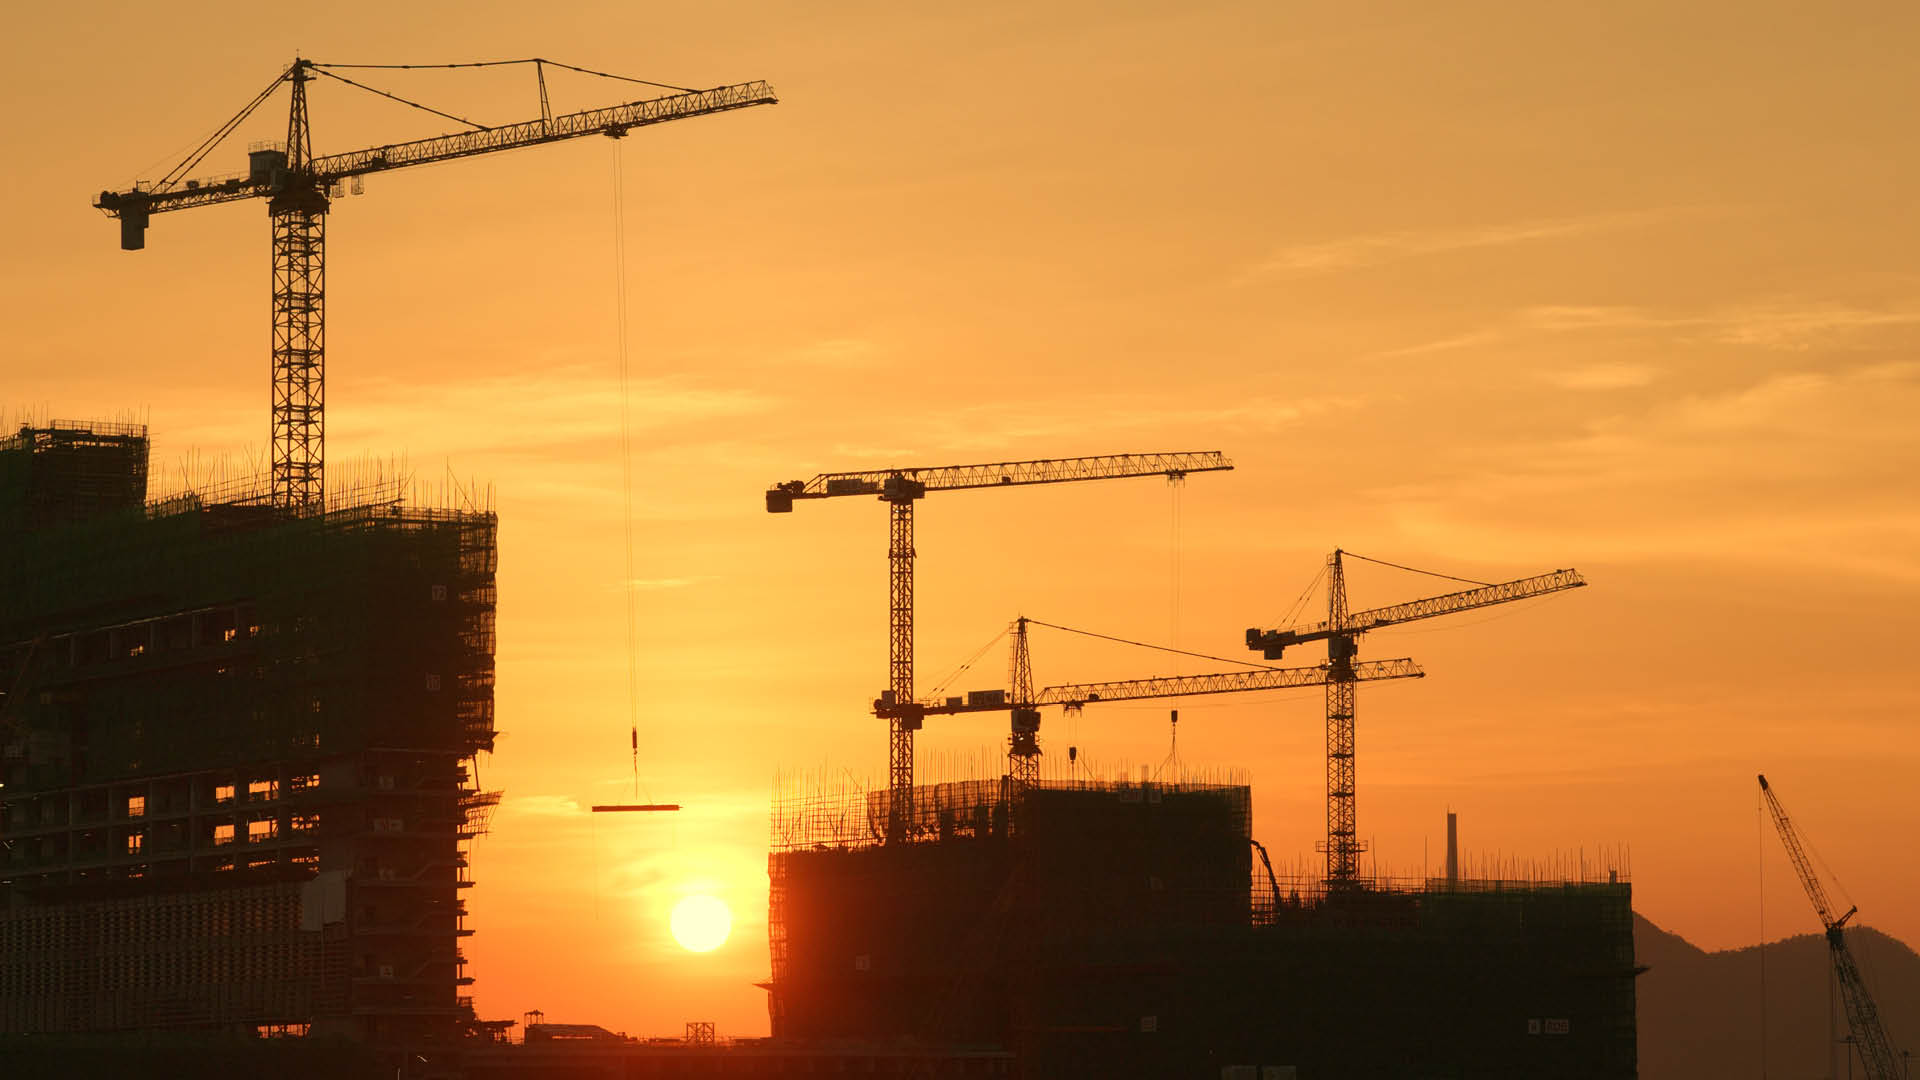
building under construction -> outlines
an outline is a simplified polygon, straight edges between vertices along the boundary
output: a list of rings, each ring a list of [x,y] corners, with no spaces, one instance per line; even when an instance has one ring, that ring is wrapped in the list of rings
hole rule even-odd
[[[1252,789],[1232,777],[1197,782],[988,780],[917,787],[899,808],[888,791],[797,791],[775,803],[770,868],[771,1042],[659,1048],[626,1040],[505,1044],[464,998],[464,843],[482,828],[494,798],[478,787],[474,756],[492,746],[495,519],[491,512],[410,506],[395,485],[375,485],[290,511],[249,486],[149,499],[146,431],[136,426],[48,424],[0,438],[0,1037],[38,1036],[0,1051],[65,1075],[125,1073],[128,1061],[280,1076],[412,1073],[597,1077],[850,1070],[912,1075],[1287,1077],[1634,1076],[1635,1042],[1630,887],[1601,871],[1523,880],[1299,881],[1277,876],[1251,839]]]
[[[0,1034],[149,1032],[343,1035],[368,1045],[421,1046],[450,1042],[473,1026],[463,956],[466,841],[482,828],[493,798],[477,788],[474,755],[492,747],[496,520],[491,512],[409,506],[392,483],[295,511],[276,509],[253,488],[147,500],[148,437],[141,426],[49,424],[0,438],[0,838]]]
[[[1350,887],[1278,878],[1251,840],[1251,788],[1234,783],[1052,782],[1031,785],[1001,780],[920,787],[914,791],[912,842],[887,843],[888,792],[795,792],[776,803],[770,860],[771,1026],[776,1039],[985,1044],[1013,1049],[1017,1075],[1035,1077],[1633,1077],[1636,1071],[1630,886],[1611,871],[1571,872],[1549,880],[1364,881]]]

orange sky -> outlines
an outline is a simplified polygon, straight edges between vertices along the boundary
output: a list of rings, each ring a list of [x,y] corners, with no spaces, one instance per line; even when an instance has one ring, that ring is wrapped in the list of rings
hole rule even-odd
[[[1751,3],[1525,5],[975,4],[926,15],[910,5],[521,5],[336,3],[296,24],[256,5],[204,5],[162,20],[136,5],[14,11],[0,53],[8,167],[0,214],[0,405],[10,418],[141,416],[154,427],[156,473],[177,485],[184,462],[259,458],[267,430],[267,221],[257,204],[158,216],[143,254],[121,253],[91,194],[161,173],[297,54],[338,62],[440,62],[533,55],[690,86],[770,79],[783,104],[642,131],[622,144],[631,270],[644,789],[689,808],[675,820],[594,820],[581,806],[630,794],[610,143],[599,138],[375,177],[330,218],[329,455],[404,454],[420,474],[492,481],[501,517],[499,749],[482,771],[508,794],[477,852],[471,942],[479,1008],[654,1033],[713,1018],[725,1034],[764,1032],[766,803],[778,769],[884,774],[884,728],[863,710],[885,679],[885,511],[858,499],[763,513],[764,486],[830,469],[1218,447],[1240,467],[1187,485],[1177,606],[1167,485],[1150,480],[931,497],[920,509],[919,654],[927,687],[1016,615],[1236,654],[1243,628],[1280,619],[1332,546],[1490,580],[1576,565],[1594,588],[1369,638],[1363,656],[1415,656],[1429,679],[1360,690],[1358,815],[1382,865],[1416,872],[1455,808],[1468,852],[1536,854],[1629,845],[1638,908],[1708,948],[1757,940],[1764,851],[1766,935],[1808,931],[1813,919],[1757,814],[1753,774],[1763,770],[1872,925],[1920,941],[1916,701],[1920,292],[1913,6]],[[1256,833],[1280,859],[1307,857],[1323,832],[1319,694],[1183,703],[1182,760],[1245,769],[1256,786]],[[494,124],[537,111],[524,71],[368,74],[366,80]],[[440,132],[444,122],[325,83],[313,90],[317,152]],[[1089,710],[1069,734],[1096,761],[1126,767],[1167,755],[1164,709]],[[716,888],[737,913],[733,940],[705,957],[672,946],[665,913],[689,889]],[[1041,682],[1154,674],[1160,661],[1037,635]],[[959,764],[997,744],[1000,723],[963,718],[925,733],[922,758]],[[1356,608],[1441,591],[1419,578],[1363,565],[1352,574]],[[557,109],[616,101],[616,85],[555,77]],[[205,170],[224,174],[285,120],[278,105]],[[1003,684],[997,651],[959,687]]]

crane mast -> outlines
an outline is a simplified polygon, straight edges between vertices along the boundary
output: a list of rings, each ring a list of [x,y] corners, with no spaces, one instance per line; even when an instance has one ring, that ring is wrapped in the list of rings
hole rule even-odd
[[[272,238],[272,391],[271,468],[273,504],[282,509],[317,508],[324,504],[324,321],[325,287],[324,248],[328,196],[308,166],[311,156],[306,87],[311,78],[306,61],[297,61],[290,73],[291,99],[282,184],[268,201]]]
[[[1229,471],[1233,466],[1219,451],[1108,455],[931,467],[914,467],[819,474],[810,479],[776,483],[764,493],[768,513],[790,513],[796,501],[852,496],[872,496],[889,505],[889,651],[887,687],[881,698],[889,724],[889,792],[887,842],[910,842],[913,817],[913,733],[923,725],[924,712],[916,703],[913,671],[914,503],[929,492],[1033,485],[1150,476],[1183,477],[1190,472]]]
[[[769,85],[755,82],[682,93],[554,117],[547,106],[544,73],[540,74],[541,118],[497,127],[470,124],[475,130],[319,157],[313,156],[307,87],[317,74],[349,82],[315,61],[299,59],[160,184],[118,192],[102,191],[94,205],[121,222],[121,248],[141,251],[152,214],[254,198],[267,199],[272,241],[271,424],[271,489],[273,505],[288,512],[317,512],[325,502],[325,232],[331,192],[344,180],[378,172],[596,134],[621,137],[631,128],[778,101]],[[246,175],[188,180],[184,174],[265,100],[282,81],[289,85],[290,104],[284,148],[252,151]]]
[[[896,700],[911,700],[914,693],[913,650],[914,639],[913,504],[914,495],[900,493],[913,490],[907,485],[895,483],[893,496],[888,498],[890,518],[889,579],[890,608],[888,693]],[[916,715],[896,719],[890,726],[889,755],[889,843],[906,839],[907,823],[912,820],[913,754],[913,732],[923,725]]]
[[[1833,908],[1790,820],[1764,775],[1757,777],[1761,791],[1789,859],[1823,927],[1837,981],[1840,987],[1853,1043],[1861,1059],[1867,1080],[1900,1080],[1898,1057],[1860,972],[1845,941],[1843,927],[1857,912],[1857,906],[1836,917]]]
[[[1342,550],[1337,549],[1327,558],[1328,615],[1324,622],[1282,630],[1247,629],[1246,647],[1263,653],[1265,659],[1279,659],[1289,646],[1325,640],[1327,649],[1325,705],[1326,730],[1327,840],[1318,848],[1326,854],[1326,879],[1331,887],[1351,887],[1358,884],[1359,854],[1365,849],[1357,835],[1356,784],[1356,724],[1355,663],[1359,636],[1370,630],[1543,595],[1586,585],[1582,576],[1569,569],[1358,612],[1349,611]]]
[[[1325,689],[1326,777],[1327,793],[1326,816],[1327,839],[1319,848],[1328,858],[1328,881],[1350,886],[1357,881],[1359,854],[1365,849],[1356,832],[1355,784],[1356,698],[1352,659],[1357,651],[1356,637],[1348,631],[1347,595],[1341,553],[1337,548],[1329,557],[1328,614],[1327,624],[1332,631],[1327,639],[1329,677]]]
[[[1027,617],[1021,616],[1015,621],[1009,664],[1010,669],[1011,707],[1009,744],[1009,775],[1017,785],[1030,786],[1038,781],[1039,748],[1037,738],[1041,718],[1036,704],[1033,683]]]

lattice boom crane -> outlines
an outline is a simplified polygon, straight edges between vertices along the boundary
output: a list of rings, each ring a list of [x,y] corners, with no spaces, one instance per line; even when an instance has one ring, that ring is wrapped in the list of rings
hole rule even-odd
[[[1327,641],[1329,676],[1326,685],[1327,800],[1327,880],[1338,887],[1357,884],[1361,845],[1357,838],[1355,799],[1355,659],[1358,635],[1375,629],[1543,595],[1586,585],[1580,574],[1568,569],[1350,614],[1341,551],[1336,549],[1328,558],[1328,618],[1323,622],[1282,630],[1247,629],[1246,647],[1263,653],[1265,659],[1279,659],[1288,646],[1322,640]]]
[[[907,842],[912,813],[913,783],[913,732],[922,726],[923,712],[916,701],[913,674],[913,504],[929,492],[1008,487],[1149,476],[1184,477],[1189,473],[1232,470],[1232,464],[1219,451],[1109,455],[933,467],[914,467],[820,474],[807,481],[796,480],[773,485],[764,496],[769,513],[791,513],[796,501],[848,496],[874,496],[890,506],[889,584],[889,680],[881,699],[890,708],[888,843]]]
[[[286,510],[324,503],[325,220],[332,199],[346,182],[368,174],[598,134],[619,138],[633,128],[778,102],[771,87],[762,81],[670,95],[556,116],[549,109],[543,67],[562,66],[546,60],[513,61],[534,64],[539,78],[541,117],[492,128],[460,120],[476,130],[322,156],[312,154],[306,85],[318,74],[360,86],[308,59],[298,60],[160,182],[119,192],[102,191],[94,205],[120,221],[122,249],[141,250],[153,214],[255,198],[267,199],[272,231],[272,488],[274,504]],[[292,88],[285,148],[252,150],[246,175],[196,180],[185,175],[285,82]]]
[[[1040,707],[1061,706],[1072,711],[1091,703],[1146,700],[1320,686],[1333,678],[1330,664],[1291,668],[1274,668],[1056,685],[1034,691],[1026,617],[1016,619],[1012,637],[1010,691],[975,691],[963,698],[923,699],[901,707],[882,698],[873,704],[876,715],[886,719],[910,714],[918,717],[1006,711],[1010,713],[1009,776],[1018,783],[1033,784],[1038,778]],[[1424,677],[1424,671],[1410,658],[1353,664],[1355,681],[1370,681]]]
[[[1840,986],[1853,1042],[1861,1059],[1867,1080],[1901,1080],[1898,1057],[1879,1017],[1878,1010],[1845,941],[1842,929],[1858,910],[1855,906],[1836,918],[1825,891],[1799,839],[1795,829],[1764,775],[1758,776],[1758,783],[1788,856],[1822,924],[1829,947],[1836,978]]]

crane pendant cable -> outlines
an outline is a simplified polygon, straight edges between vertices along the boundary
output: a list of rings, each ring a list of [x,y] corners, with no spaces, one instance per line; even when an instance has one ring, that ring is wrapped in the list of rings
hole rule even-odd
[[[626,629],[627,705],[632,743],[635,798],[640,799],[637,741],[638,703],[638,600],[634,559],[634,530],[630,404],[630,328],[622,151],[622,139],[612,139],[613,228],[614,233],[616,340],[620,409],[621,486],[623,514],[624,576],[622,582]]]

